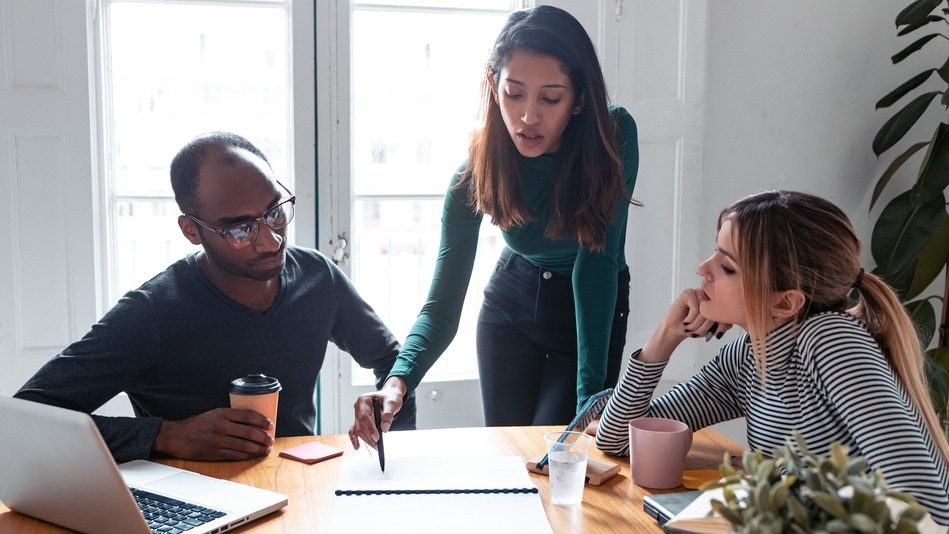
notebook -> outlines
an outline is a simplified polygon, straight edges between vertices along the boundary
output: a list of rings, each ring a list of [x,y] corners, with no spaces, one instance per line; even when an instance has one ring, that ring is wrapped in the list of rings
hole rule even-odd
[[[333,509],[334,533],[363,533],[378,530],[380,518],[384,518],[386,534],[426,532],[479,533],[508,532],[547,534],[552,532],[537,488],[531,481],[520,456],[410,457],[389,458],[384,473],[375,458],[343,456]]]
[[[663,530],[671,534],[727,534],[733,531],[732,526],[723,516],[713,513],[712,500],[725,501],[723,488],[716,488],[701,492],[689,502],[663,525]],[[946,534],[947,527],[939,525],[933,520],[931,515],[927,513],[916,525],[917,531],[922,534]],[[888,498],[887,503],[890,507],[891,517],[898,517],[907,504]],[[739,497],[746,497],[746,492],[742,487],[733,489]]]
[[[247,523],[286,506],[288,501],[286,495],[210,477],[149,461],[137,460],[117,466],[90,415],[20,399],[0,396],[0,501],[14,511],[81,532],[150,533],[145,516],[136,503],[133,492],[161,495],[180,501],[195,502],[199,507],[192,524],[210,516],[209,521],[186,531],[190,534],[219,533]]]

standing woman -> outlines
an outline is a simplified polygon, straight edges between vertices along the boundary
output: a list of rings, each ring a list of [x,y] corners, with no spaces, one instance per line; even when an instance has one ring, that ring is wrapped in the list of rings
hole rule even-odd
[[[413,390],[455,336],[474,262],[482,217],[486,214],[502,231],[507,245],[487,286],[478,324],[477,351],[486,425],[566,424],[588,396],[616,383],[620,371],[628,311],[629,275],[624,253],[627,215],[639,166],[636,123],[625,109],[608,105],[608,94],[593,44],[580,23],[566,11],[547,5],[513,13],[502,29],[487,62],[482,92],[481,126],[472,139],[467,160],[453,176],[445,198],[441,243],[429,295],[381,392],[361,395],[354,404],[356,418],[349,435],[358,449],[357,435],[373,445],[378,437],[371,419],[371,396],[383,398],[382,429],[387,430],[405,395]]]

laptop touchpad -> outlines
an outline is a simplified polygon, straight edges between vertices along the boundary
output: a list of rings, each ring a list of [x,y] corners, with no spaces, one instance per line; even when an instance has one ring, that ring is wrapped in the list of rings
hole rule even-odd
[[[178,494],[185,492],[190,495],[201,495],[227,487],[229,484],[225,481],[190,473],[180,473],[160,479],[146,485],[146,488],[156,490],[161,493]]]

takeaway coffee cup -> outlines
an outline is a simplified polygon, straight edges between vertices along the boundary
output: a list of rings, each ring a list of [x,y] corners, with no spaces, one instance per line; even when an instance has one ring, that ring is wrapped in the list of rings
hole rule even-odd
[[[252,374],[231,381],[229,387],[230,404],[232,408],[249,409],[257,412],[269,418],[274,425],[270,433],[272,438],[276,429],[278,398],[281,387],[278,379],[260,374]]]
[[[681,484],[687,454],[692,444],[692,432],[686,424],[672,419],[647,417],[633,420],[629,424],[630,466],[633,482],[637,485],[648,488],[657,489],[675,488]]]

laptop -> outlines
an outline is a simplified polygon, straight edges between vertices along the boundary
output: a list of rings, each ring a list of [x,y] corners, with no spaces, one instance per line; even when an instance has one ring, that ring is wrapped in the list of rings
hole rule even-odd
[[[117,465],[90,416],[84,413],[24,400],[0,396],[0,480],[0,501],[12,510],[80,532],[98,533],[105,532],[142,533],[158,532],[149,527],[145,517],[168,519],[173,513],[161,511],[165,505],[145,504],[144,513],[132,493],[145,494],[145,500],[172,498],[174,502],[193,503],[197,506],[184,513],[192,518],[176,531],[192,534],[215,534],[244,524],[287,506],[287,495],[211,477],[149,461],[137,460]]]
[[[657,520],[660,526],[664,525],[699,496],[703,493],[700,489],[658,494],[646,495],[643,499],[643,507],[646,512]]]

